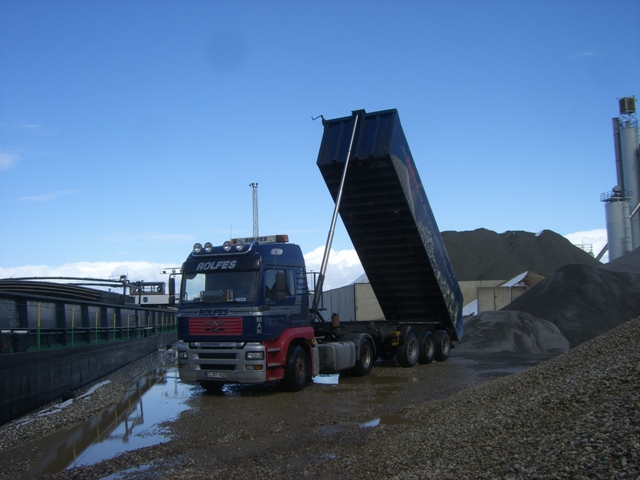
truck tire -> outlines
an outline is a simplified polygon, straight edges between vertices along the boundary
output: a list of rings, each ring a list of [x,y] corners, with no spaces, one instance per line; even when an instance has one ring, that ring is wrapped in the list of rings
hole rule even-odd
[[[398,346],[396,352],[396,356],[400,366],[406,368],[414,366],[417,363],[419,355],[419,343],[416,336],[413,332],[409,332],[406,336],[403,344]]]
[[[434,359],[435,353],[435,342],[434,337],[432,333],[427,331],[421,336],[418,363],[423,364],[427,364],[431,363]]]
[[[282,385],[285,391],[294,392],[300,391],[305,385],[307,381],[307,375],[309,363],[309,357],[301,346],[297,345],[290,350],[287,360],[284,377],[282,381]]]
[[[358,347],[356,363],[354,367],[351,369],[350,373],[357,376],[365,376],[369,374],[372,368],[375,356],[374,355],[374,349],[372,343],[366,338],[361,338]]]
[[[448,333],[444,330],[439,330],[434,333],[435,347],[435,352],[434,359],[438,361],[444,361],[448,359],[450,354],[451,346],[451,341]]]

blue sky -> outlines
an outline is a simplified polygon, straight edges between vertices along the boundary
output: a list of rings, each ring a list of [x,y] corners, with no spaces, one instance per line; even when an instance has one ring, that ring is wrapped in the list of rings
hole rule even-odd
[[[325,243],[334,206],[315,163],[323,126],[311,116],[342,117],[354,110],[398,109],[407,139],[441,230],[552,230],[562,235],[577,234],[576,242],[602,240],[605,207],[598,198],[616,184],[611,119],[618,115],[617,98],[640,94],[640,3],[636,1],[270,1],[0,1],[0,276],[69,272],[84,265],[88,271],[110,276],[126,271],[135,280],[157,274],[161,266],[180,265],[196,241],[221,243],[230,236],[246,236],[252,233],[252,182],[258,182],[260,234],[285,233],[309,255]],[[358,276],[350,241],[341,223],[335,235],[336,269]],[[149,272],[139,273],[135,265],[151,265]]]

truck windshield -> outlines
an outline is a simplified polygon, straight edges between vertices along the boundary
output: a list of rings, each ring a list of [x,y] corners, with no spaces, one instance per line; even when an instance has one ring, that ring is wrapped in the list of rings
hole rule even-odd
[[[182,299],[183,303],[224,303],[231,302],[250,303],[255,301],[258,282],[258,271],[240,271],[230,272],[225,272],[187,274],[183,275],[185,279],[183,284]]]

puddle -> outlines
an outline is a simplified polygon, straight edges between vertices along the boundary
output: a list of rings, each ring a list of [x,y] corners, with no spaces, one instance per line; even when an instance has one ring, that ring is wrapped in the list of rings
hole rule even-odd
[[[372,428],[377,427],[381,425],[398,425],[411,423],[409,421],[397,415],[384,415],[364,423],[360,424],[360,428]]]
[[[169,370],[143,393],[139,390],[141,396],[130,398],[118,406],[125,411],[118,413],[117,406],[113,412],[113,422],[102,432],[96,427],[92,444],[70,462],[67,468],[93,464],[105,459],[111,458],[123,452],[163,443],[170,440],[169,431],[159,425],[165,422],[176,419],[179,413],[189,408],[183,400],[190,398],[190,388],[179,381],[177,368],[173,367]]]
[[[171,438],[168,429],[161,426],[164,422],[176,419],[181,412],[189,408],[186,401],[192,397],[193,387],[180,382],[176,365],[152,370],[137,382],[130,390],[128,395],[120,404],[113,406],[86,422],[63,433],[56,438],[47,440],[48,450],[37,467],[30,471],[26,478],[32,478],[55,473],[78,466],[90,465],[115,456],[121,453],[166,442]]]

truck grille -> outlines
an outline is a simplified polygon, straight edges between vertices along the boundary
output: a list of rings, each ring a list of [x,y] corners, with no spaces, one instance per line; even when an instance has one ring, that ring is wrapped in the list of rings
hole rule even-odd
[[[189,321],[189,334],[193,336],[219,336],[242,335],[242,317],[226,317],[224,318],[191,318]]]

